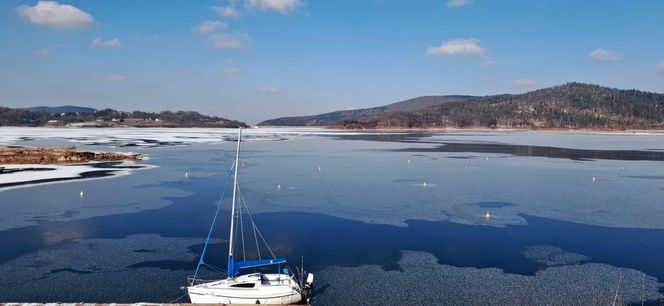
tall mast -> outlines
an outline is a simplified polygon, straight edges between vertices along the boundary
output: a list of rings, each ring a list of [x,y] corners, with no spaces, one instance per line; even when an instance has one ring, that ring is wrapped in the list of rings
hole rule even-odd
[[[229,243],[228,272],[228,277],[234,277],[236,273],[236,269],[235,264],[233,257],[234,241],[234,227],[235,213],[236,197],[238,182],[238,176],[239,160],[241,137],[242,127],[239,127],[238,134],[238,138],[236,156],[235,161],[233,193],[232,199],[231,212],[230,234]]]

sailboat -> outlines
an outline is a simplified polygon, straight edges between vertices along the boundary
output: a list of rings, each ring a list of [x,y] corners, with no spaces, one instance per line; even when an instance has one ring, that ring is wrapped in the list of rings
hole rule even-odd
[[[249,215],[258,253],[259,259],[246,260],[244,253],[244,239],[241,243],[243,260],[237,259],[235,247],[237,232],[243,230],[241,218],[243,203],[245,208],[245,213],[250,213],[238,186],[238,170],[242,130],[240,126],[238,134],[237,150],[232,169],[234,170],[233,193],[231,206],[230,231],[226,279],[208,281],[197,278],[201,266],[205,265],[204,256],[223,198],[223,194],[210,230],[194,276],[189,278],[189,285],[186,289],[192,303],[233,304],[293,304],[301,302],[308,302],[309,296],[313,286],[313,274],[305,272],[303,268],[297,269],[299,281],[286,265],[286,259],[282,257],[276,257],[269,247],[271,258],[261,258],[258,242],[259,236],[267,246],[267,243]],[[267,268],[269,267],[276,269],[271,273],[254,272],[245,274],[241,272],[254,268]],[[245,239],[243,231],[240,238]]]

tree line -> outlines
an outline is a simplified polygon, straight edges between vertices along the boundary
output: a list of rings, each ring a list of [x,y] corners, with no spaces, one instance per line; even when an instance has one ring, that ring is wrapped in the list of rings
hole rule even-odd
[[[477,127],[536,128],[562,128],[659,129],[664,128],[664,94],[653,93],[634,90],[621,90],[589,84],[576,83],[567,84],[520,94],[507,94],[484,97],[473,101],[453,101],[412,112],[392,112],[357,120],[338,122],[336,126],[375,128],[404,127],[412,128],[439,127]]]
[[[40,111],[31,111],[24,109],[17,109],[4,107],[0,107],[0,125],[11,126],[41,126],[49,124],[60,124],[64,125],[72,123],[78,123],[95,121],[124,123],[129,119],[138,119],[146,121],[158,121],[177,124],[184,126],[219,126],[236,127],[240,125],[246,127],[246,123],[226,119],[215,116],[207,116],[194,111],[163,111],[158,113],[138,111],[126,112],[109,109],[98,110],[94,112],[84,113],[73,112],[52,114],[48,112]]]

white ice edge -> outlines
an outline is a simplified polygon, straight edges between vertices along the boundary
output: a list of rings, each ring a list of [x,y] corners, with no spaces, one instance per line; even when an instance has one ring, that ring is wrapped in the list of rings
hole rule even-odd
[[[419,134],[431,136],[423,140],[440,141],[454,141],[460,138],[466,142],[486,141],[520,145],[551,146],[574,149],[605,149],[609,150],[628,149],[642,149],[664,150],[663,146],[652,143],[660,143],[664,136],[663,132],[633,131],[553,131],[504,130],[381,130],[344,130],[315,127],[262,127],[243,130],[247,142],[262,141],[285,141],[302,139],[319,136],[389,135]],[[215,128],[69,128],[21,127],[0,127],[0,145],[22,145],[27,140],[36,140],[53,139],[65,141],[75,145],[103,145],[113,147],[121,147],[134,146],[139,148],[150,147],[163,147],[162,143],[169,146],[178,146],[222,143],[232,141],[237,136],[237,129]]]
[[[19,143],[26,139],[59,139],[74,143],[84,144],[89,143],[114,145],[120,142],[126,142],[141,147],[155,145],[141,141],[144,140],[162,142],[188,144],[202,144],[227,142],[226,138],[236,138],[237,129],[189,128],[149,128],[145,129],[131,128],[38,128],[12,127],[2,127],[0,135],[0,145],[11,145]],[[257,128],[243,130],[247,141],[266,141],[275,140],[275,137],[286,136],[290,138],[294,138],[318,135],[357,135],[366,134],[365,132],[334,130],[330,130],[323,128]],[[405,132],[371,132],[376,135],[401,134]]]
[[[22,171],[11,173],[0,174],[0,184],[23,183],[27,183],[21,185],[4,187],[0,187],[0,191],[52,184],[101,179],[111,178],[128,175],[137,170],[144,170],[156,168],[158,166],[146,164],[141,164],[142,168],[131,169],[105,168],[99,168],[93,167],[96,163],[91,163],[87,164],[59,165],[23,164],[2,165],[6,169],[38,168],[47,169],[53,169],[55,170],[33,171]],[[104,170],[114,170],[110,175],[101,177],[94,177],[86,178],[80,177],[82,173],[93,171],[102,171]],[[69,178],[75,178],[71,180],[64,180],[36,183],[28,183],[34,181],[54,179],[67,179]],[[136,164],[132,162],[122,162],[120,166]]]

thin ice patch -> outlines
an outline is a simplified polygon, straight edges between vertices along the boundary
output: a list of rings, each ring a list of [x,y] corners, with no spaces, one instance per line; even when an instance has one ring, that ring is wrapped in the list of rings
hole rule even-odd
[[[657,291],[663,286],[655,278],[635,270],[615,267],[603,264],[587,264],[553,267],[541,271],[533,276],[510,274],[495,268],[480,269],[474,268],[463,268],[438,264],[436,258],[429,253],[410,251],[403,251],[403,256],[399,264],[402,271],[385,271],[378,265],[365,265],[353,268],[335,266],[316,273],[318,290],[314,292],[314,302],[318,305],[467,305],[515,305],[610,305],[615,299],[618,304],[635,302],[660,300],[664,297]]]
[[[548,266],[555,266],[575,264],[590,260],[590,258],[584,255],[565,251],[556,247],[544,245],[539,245],[537,246],[530,246],[526,247],[523,253],[525,257],[541,264]]]

